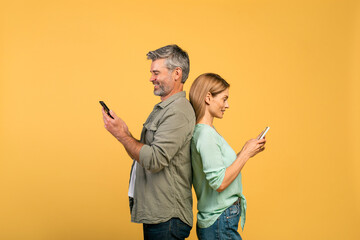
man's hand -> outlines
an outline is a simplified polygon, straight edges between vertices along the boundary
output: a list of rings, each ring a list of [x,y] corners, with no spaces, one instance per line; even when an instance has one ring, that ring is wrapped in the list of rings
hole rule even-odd
[[[116,139],[122,143],[126,137],[131,136],[130,131],[129,133],[128,127],[124,121],[120,118],[111,110],[110,111],[111,117],[112,115],[114,119],[110,118],[102,108],[102,110],[104,125],[105,129],[109,131]]]
[[[102,110],[103,117],[104,123],[104,127],[122,144],[127,152],[131,158],[139,162],[139,157],[140,151],[141,149],[144,144],[133,138],[125,122],[120,118],[111,110],[110,109],[110,114],[114,119],[108,116],[104,110],[103,108]]]

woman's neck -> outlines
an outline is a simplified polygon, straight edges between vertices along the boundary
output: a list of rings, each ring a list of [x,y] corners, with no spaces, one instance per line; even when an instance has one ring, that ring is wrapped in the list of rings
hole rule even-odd
[[[214,117],[212,116],[206,111],[204,115],[197,123],[209,125],[209,126],[213,127],[213,123]]]

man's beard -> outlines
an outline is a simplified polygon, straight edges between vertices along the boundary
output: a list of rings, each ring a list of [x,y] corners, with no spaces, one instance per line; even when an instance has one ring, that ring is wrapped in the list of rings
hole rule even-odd
[[[166,93],[164,86],[162,86],[158,85],[159,88],[155,90],[154,88],[154,95],[159,96],[164,96]]]
[[[170,88],[169,83],[167,85],[159,84],[157,84],[158,88],[159,89],[154,90],[154,95],[162,97],[163,96],[165,96],[170,93],[172,89]],[[170,74],[169,77],[171,76]]]

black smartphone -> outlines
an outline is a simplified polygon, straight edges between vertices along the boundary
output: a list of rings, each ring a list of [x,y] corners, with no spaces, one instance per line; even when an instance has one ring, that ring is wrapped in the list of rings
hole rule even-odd
[[[110,111],[106,104],[102,101],[99,101],[99,102],[102,106],[104,109],[104,110],[107,114],[107,115],[113,119],[115,119],[111,116],[109,111]]]

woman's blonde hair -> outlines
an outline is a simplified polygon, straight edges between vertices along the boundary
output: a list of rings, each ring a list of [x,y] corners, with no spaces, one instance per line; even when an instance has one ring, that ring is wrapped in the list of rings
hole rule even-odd
[[[204,73],[197,77],[191,86],[189,95],[190,101],[194,109],[197,123],[204,115],[205,113],[206,102],[205,104],[205,99],[208,92],[213,96],[215,96],[231,86],[219,75],[214,73]]]

